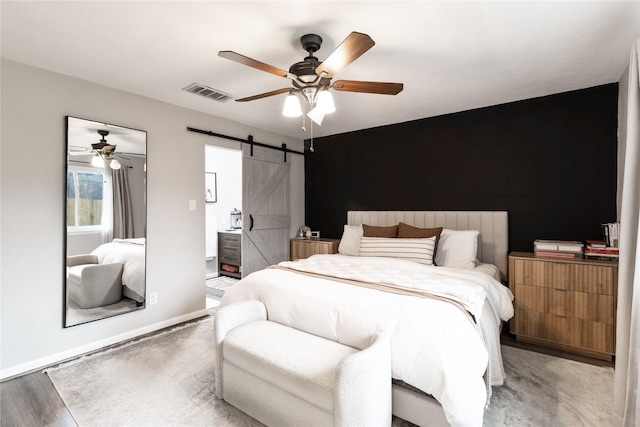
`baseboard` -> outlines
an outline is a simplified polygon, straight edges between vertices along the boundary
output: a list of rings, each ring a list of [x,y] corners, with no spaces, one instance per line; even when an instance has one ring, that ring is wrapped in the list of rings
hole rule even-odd
[[[4,381],[19,376],[46,368],[104,348],[125,341],[169,327],[204,316],[208,316],[208,311],[204,309],[184,315],[180,316],[107,338],[81,346],[15,366],[10,368],[0,370],[0,381]]]

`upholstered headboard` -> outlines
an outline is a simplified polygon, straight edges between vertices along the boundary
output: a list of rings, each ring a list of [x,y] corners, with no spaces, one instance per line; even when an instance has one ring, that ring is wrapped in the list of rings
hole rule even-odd
[[[401,222],[417,227],[424,228],[442,227],[455,230],[476,230],[480,232],[478,252],[478,259],[482,262],[496,265],[500,271],[503,282],[508,280],[508,213],[504,211],[347,211],[347,225],[366,224],[376,226],[388,226],[397,224]]]

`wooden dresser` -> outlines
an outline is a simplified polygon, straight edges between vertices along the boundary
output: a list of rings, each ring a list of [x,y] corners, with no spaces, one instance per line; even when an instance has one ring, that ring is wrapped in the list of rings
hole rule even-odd
[[[515,316],[510,322],[510,332],[516,335],[517,340],[545,346],[610,361],[615,353],[615,331],[618,266],[617,262],[580,259],[564,259],[545,257],[537,257],[532,253],[514,252],[509,255],[509,286],[515,297]]]
[[[334,239],[320,238],[304,239],[292,238],[290,245],[290,256],[292,261],[298,259],[303,259],[315,254],[334,254],[338,252],[339,239]]]
[[[241,278],[241,232],[218,232],[218,262],[219,274],[222,275],[237,278]],[[223,269],[223,264],[231,266],[237,267],[238,271],[227,271]]]

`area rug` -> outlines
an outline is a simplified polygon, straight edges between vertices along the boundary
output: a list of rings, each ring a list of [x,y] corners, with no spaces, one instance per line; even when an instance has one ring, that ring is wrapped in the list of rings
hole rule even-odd
[[[494,387],[490,406],[485,412],[484,427],[509,427],[516,426],[537,427],[542,426],[565,427],[602,427],[611,426],[611,416],[613,404],[613,368],[592,365],[507,346],[502,346],[503,361],[507,377],[504,384],[499,387]]]
[[[201,426],[246,427],[263,425],[214,396],[213,317],[208,317],[174,329],[74,360],[46,371],[76,421],[80,427],[151,426]],[[593,426],[609,426],[613,378],[613,369],[585,364],[516,348],[502,346],[503,356],[508,378],[502,387],[495,387],[490,407],[485,414],[484,427]],[[411,424],[399,419],[393,419],[393,427],[405,427]]]
[[[130,342],[122,346],[86,356],[47,370],[48,374],[79,427],[152,426],[261,426],[263,425],[214,396],[213,318],[209,317],[204,320],[193,322],[153,336]]]

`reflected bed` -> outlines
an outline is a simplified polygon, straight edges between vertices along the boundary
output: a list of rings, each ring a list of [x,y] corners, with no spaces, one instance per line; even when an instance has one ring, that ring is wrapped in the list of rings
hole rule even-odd
[[[145,287],[145,238],[133,238],[131,239],[115,239],[110,243],[103,244],[90,253],[97,256],[99,264],[120,263],[123,265],[122,275],[123,295],[139,303],[144,303]]]

